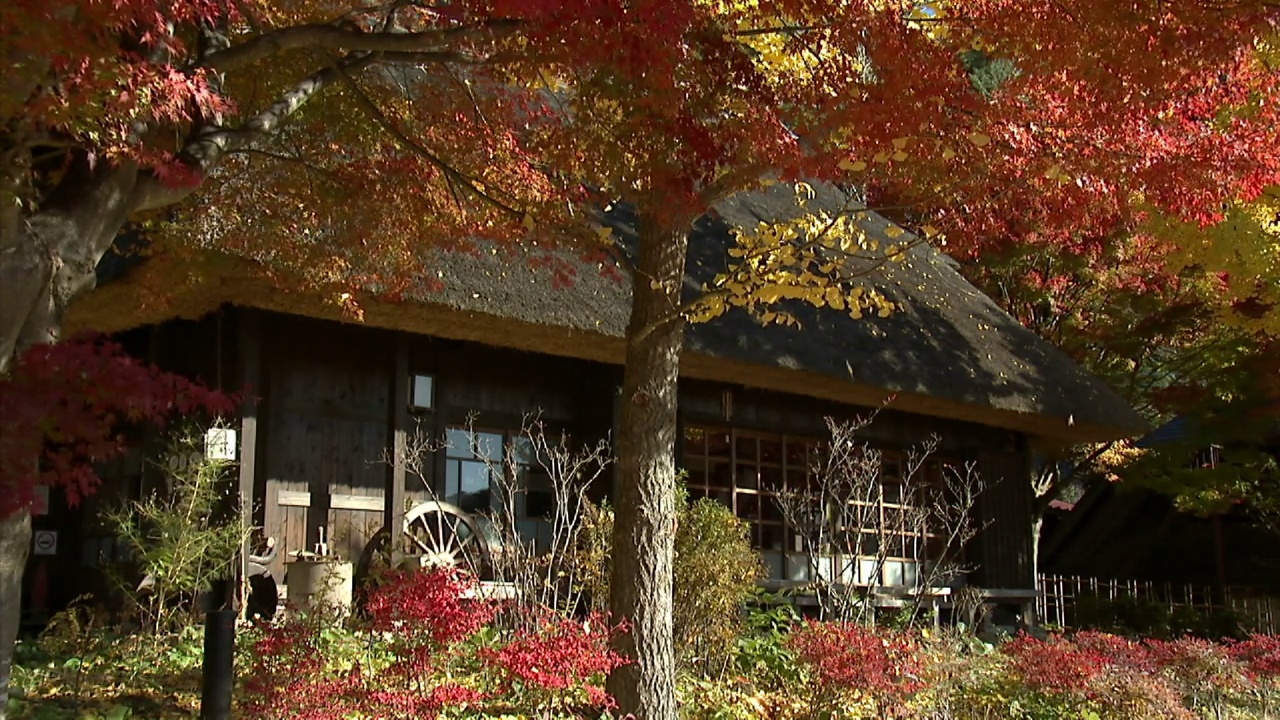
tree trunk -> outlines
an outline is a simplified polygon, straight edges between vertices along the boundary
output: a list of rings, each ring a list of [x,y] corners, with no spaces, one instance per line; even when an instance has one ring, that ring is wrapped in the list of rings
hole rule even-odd
[[[30,513],[24,510],[0,519],[0,720],[6,717],[9,700],[9,684],[14,650],[21,617],[21,600],[23,575],[32,536],[32,526]]]
[[[633,713],[638,720],[676,720],[675,657],[673,643],[673,561],[676,518],[674,461],[679,357],[683,342],[684,321],[673,313],[679,303],[687,248],[686,227],[674,232],[653,226],[650,218],[641,216],[639,255],[633,281],[633,303],[627,338],[619,444],[619,472],[614,493],[615,511],[610,606],[614,618],[628,620],[632,629],[619,640],[619,650],[635,662],[613,672],[607,687],[617,700],[621,714]]]
[[[60,336],[62,312],[74,297],[93,288],[96,264],[112,243],[137,205],[137,169],[131,165],[108,167],[99,162],[95,168],[83,158],[70,168],[59,188],[38,214],[0,222],[0,364],[0,374],[8,373],[16,356],[32,345],[56,341]],[[25,508],[0,519],[0,720],[5,718],[11,667],[20,617],[22,578],[31,541],[31,517]]]

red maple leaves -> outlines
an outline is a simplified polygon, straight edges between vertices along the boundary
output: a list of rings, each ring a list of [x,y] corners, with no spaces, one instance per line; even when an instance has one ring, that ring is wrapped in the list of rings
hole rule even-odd
[[[33,347],[18,358],[10,374],[0,380],[0,516],[29,507],[36,484],[62,489],[71,505],[95,490],[99,482],[95,467],[125,450],[128,429],[146,424],[159,425],[194,414],[216,415],[230,413],[235,407],[231,396],[145,364],[127,355],[117,343],[87,338]]]

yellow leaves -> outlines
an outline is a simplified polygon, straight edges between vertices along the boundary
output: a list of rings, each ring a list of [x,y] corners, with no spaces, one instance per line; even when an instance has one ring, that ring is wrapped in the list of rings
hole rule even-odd
[[[887,317],[895,307],[885,296],[865,284],[866,273],[879,266],[878,257],[900,260],[905,254],[903,244],[886,245],[882,253],[880,242],[867,236],[861,212],[830,215],[823,211],[772,223],[760,222],[753,228],[741,228],[733,233],[734,245],[728,249],[729,266],[704,288],[705,296],[684,313],[690,321],[699,322],[715,318],[732,308],[741,308],[768,324],[797,325],[799,321],[785,309],[789,302],[848,313],[857,318],[870,316]],[[802,201],[814,190],[807,184],[796,188]],[[890,225],[885,232],[894,237],[905,236],[903,229]]]
[[[868,166],[867,163],[861,160],[853,161],[848,159],[844,159],[838,165],[839,169],[851,172],[862,172],[866,170]]]
[[[1280,201],[1266,194],[1250,204],[1241,203],[1228,208],[1222,221],[1216,225],[1205,227],[1150,210],[1142,232],[1157,239],[1163,251],[1163,263],[1186,282],[1203,284],[1208,295],[1220,299],[1216,309],[1217,321],[1226,326],[1250,332],[1280,333],[1280,313],[1242,311],[1251,308],[1261,309],[1280,304],[1280,229],[1274,220],[1280,212]]]
[[[800,181],[795,184],[795,194],[797,202],[802,208],[806,206],[808,202],[813,199],[816,195],[814,188],[808,182]]]
[[[893,239],[899,238],[905,234],[905,232],[900,226],[890,224],[885,228],[884,233],[888,238]]]
[[[949,147],[945,147],[942,152],[941,156],[944,161],[949,160],[956,157],[957,153]]]
[[[536,228],[537,223],[531,214],[525,213],[521,221],[522,227],[528,232],[533,232]]]
[[[1071,183],[1074,179],[1069,175],[1064,172],[1060,165],[1055,164],[1045,171],[1044,175],[1045,179],[1054,180],[1062,184]]]
[[[972,132],[967,137],[968,141],[976,147],[982,148],[986,146],[991,142],[991,138],[984,134],[977,132]]]
[[[596,239],[603,244],[611,244],[613,240],[612,233],[612,228],[608,226],[601,226],[595,229]]]

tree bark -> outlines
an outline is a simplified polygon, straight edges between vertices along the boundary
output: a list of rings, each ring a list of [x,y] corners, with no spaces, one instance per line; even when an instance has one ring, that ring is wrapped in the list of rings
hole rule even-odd
[[[70,299],[93,288],[97,263],[120,231],[135,206],[138,171],[130,165],[92,169],[86,163],[70,169],[61,186],[41,213],[0,227],[0,286],[4,293],[0,301],[0,375],[8,372],[16,355],[34,344],[58,340],[62,314]],[[31,514],[25,509],[0,518],[0,720],[6,717],[12,661],[21,614],[22,578],[32,537]]]
[[[633,713],[638,720],[676,720],[675,657],[673,643],[673,564],[676,517],[674,460],[679,360],[684,334],[684,323],[674,311],[679,304],[687,247],[687,228],[671,231],[642,216],[640,220],[640,245],[633,281],[633,304],[627,332],[619,446],[619,473],[614,491],[615,513],[610,608],[614,618],[629,621],[632,629],[618,640],[619,650],[634,663],[620,668],[609,677],[608,689],[617,700],[621,714]]]
[[[21,619],[21,601],[23,576],[32,534],[31,515],[23,509],[0,519],[0,720],[5,719],[9,702],[9,687],[14,649]]]

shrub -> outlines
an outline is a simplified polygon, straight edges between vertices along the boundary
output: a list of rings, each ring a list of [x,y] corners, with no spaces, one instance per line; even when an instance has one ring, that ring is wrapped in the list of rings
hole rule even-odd
[[[598,707],[613,707],[613,701],[593,679],[600,679],[628,661],[609,647],[615,633],[625,631],[625,627],[610,627],[603,615],[594,614],[585,621],[562,618],[547,621],[536,634],[516,638],[502,647],[484,651],[483,657],[493,662],[501,677],[502,690],[516,689],[518,695],[532,696],[534,706],[550,707],[564,704],[564,700],[579,702]],[[582,697],[572,697],[572,691],[580,686]]]
[[[905,632],[882,629],[878,632],[859,624],[845,621],[833,622],[806,621],[794,630],[789,640],[798,660],[809,669],[811,688],[811,704],[815,714],[825,715],[845,711],[849,706],[873,705],[881,716],[900,707],[910,695],[921,689],[921,669],[915,640]]]
[[[244,687],[246,716],[270,720],[325,720],[341,718],[435,718],[445,714],[475,716],[512,709],[548,717],[553,710],[591,708],[597,713],[613,704],[599,684],[605,674],[625,661],[609,649],[618,629],[597,616],[584,622],[550,617],[537,633],[504,635],[487,625],[494,616],[493,604],[465,598],[475,579],[455,571],[439,570],[428,572],[393,572],[371,593],[366,626],[345,632],[325,627],[319,619],[310,616],[265,628],[251,653],[251,669]]]
[[[146,576],[141,587],[133,577],[120,584],[142,613],[144,626],[158,634],[176,630],[189,620],[181,610],[190,607],[199,593],[208,590],[212,581],[233,574],[233,564],[248,533],[236,513],[223,512],[223,485],[232,463],[204,457],[204,431],[194,426],[179,434],[166,447],[166,462],[153,464],[165,475],[166,492],[156,491],[140,501],[132,501],[106,514],[104,521],[125,547],[139,574]]]
[[[1002,646],[1002,651],[1010,660],[1010,668],[1021,684],[1034,691],[1056,694],[1077,694],[1082,696],[1093,681],[1103,673],[1108,663],[1107,657],[1095,648],[1082,648],[1060,637],[1051,637],[1045,642],[1026,635],[1020,635]]]
[[[754,601],[748,607],[746,630],[737,640],[735,659],[738,672],[752,679],[756,684],[772,689],[784,688],[802,681],[802,670],[793,653],[788,642],[792,628],[799,622],[800,617],[793,605],[780,598],[757,591]]]
[[[732,662],[734,646],[743,628],[743,606],[755,590],[765,570],[759,555],[751,546],[747,527],[730,509],[715,501],[703,498],[689,504],[682,489],[678,501],[679,512],[675,542],[673,619],[679,661],[684,668],[711,674],[722,674]],[[575,573],[587,585],[586,592],[595,608],[604,610],[608,597],[609,549],[612,535],[613,512],[606,506],[589,511]]]

